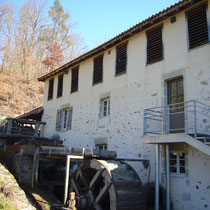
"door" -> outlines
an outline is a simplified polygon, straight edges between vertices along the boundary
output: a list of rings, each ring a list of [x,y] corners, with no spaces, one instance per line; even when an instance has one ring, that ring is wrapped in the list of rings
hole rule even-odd
[[[179,78],[177,79],[171,80],[167,82],[168,98],[169,112],[169,132],[172,133],[182,133],[185,131],[184,114],[184,104],[181,102],[184,102],[184,93],[183,82],[183,78]]]

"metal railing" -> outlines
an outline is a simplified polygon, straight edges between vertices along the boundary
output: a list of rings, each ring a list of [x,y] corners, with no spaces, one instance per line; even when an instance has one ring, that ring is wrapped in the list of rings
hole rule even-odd
[[[14,118],[0,118],[0,136],[19,136],[38,137],[42,137],[42,135],[45,123],[44,122],[27,120]]]
[[[210,106],[195,100],[191,100],[191,101],[179,103],[171,104],[164,106],[157,107],[146,109],[144,111],[144,135],[153,134],[159,135],[173,133],[184,133],[192,135],[196,138],[200,135],[210,135]]]

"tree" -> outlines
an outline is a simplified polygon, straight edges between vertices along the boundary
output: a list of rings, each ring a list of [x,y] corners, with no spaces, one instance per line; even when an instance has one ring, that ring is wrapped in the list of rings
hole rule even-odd
[[[3,18],[1,20],[0,35],[1,37],[0,44],[1,42],[0,47],[1,55],[0,53],[1,61],[1,69],[0,71],[3,72],[9,73],[10,68],[11,69],[13,54],[14,33],[14,29],[15,23],[14,19],[15,9],[13,5],[12,4],[8,4],[3,8],[7,8]]]
[[[62,51],[60,45],[57,44],[59,43],[52,43],[48,48],[48,50],[50,54],[50,56],[47,56],[44,60],[43,62],[44,64],[47,68],[47,69],[51,71],[56,68],[59,64],[63,62],[63,56]]]
[[[30,80],[37,77],[38,73],[38,69],[41,69],[42,65],[41,60],[44,56],[44,50],[38,38],[42,29],[46,25],[45,20],[44,13],[46,5],[46,0],[40,1],[34,0],[30,0],[23,4],[19,13],[19,17],[18,22],[16,27],[15,38],[15,62],[16,68],[19,74],[22,74],[25,80]]]
[[[59,60],[61,61],[59,63],[55,62],[57,64],[53,66],[56,67],[74,58],[84,51],[86,47],[84,46],[83,41],[73,30],[76,25],[76,24],[71,21],[71,17],[69,13],[65,11],[61,4],[59,0],[55,0],[54,5],[50,7],[48,14],[50,21],[51,24],[43,30],[43,32],[39,39],[45,42],[47,54],[46,58],[47,58],[51,57],[52,59],[51,52],[47,49],[49,49],[56,43],[59,47],[60,52],[63,56],[63,60]],[[49,69],[52,70],[52,68]]]

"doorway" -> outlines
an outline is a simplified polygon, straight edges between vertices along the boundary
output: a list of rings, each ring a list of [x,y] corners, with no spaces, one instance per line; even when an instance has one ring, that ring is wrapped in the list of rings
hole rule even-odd
[[[183,81],[183,77],[179,77],[181,78],[174,79],[167,82],[167,86],[168,100],[167,100],[169,107],[169,133],[181,133],[185,132],[184,107],[184,92]]]

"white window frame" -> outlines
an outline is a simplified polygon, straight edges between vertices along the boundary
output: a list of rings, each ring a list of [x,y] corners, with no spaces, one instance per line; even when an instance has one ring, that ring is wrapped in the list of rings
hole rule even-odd
[[[107,98],[101,99],[100,104],[101,102],[100,117],[103,118],[108,117],[110,114],[110,98],[109,97]]]
[[[61,113],[61,117],[60,128],[62,131],[66,131],[67,130],[67,126],[69,114],[69,110],[67,109],[63,109]]]
[[[97,144],[96,147],[96,149],[103,150],[107,150],[108,148],[107,144]]]
[[[170,176],[179,177],[186,177],[186,153],[183,151],[170,151],[170,155],[172,152],[174,156],[175,154],[176,156],[177,157],[172,159],[170,156]],[[185,161],[185,165],[184,166],[180,166],[180,161],[183,160]],[[180,167],[183,167],[185,169],[185,173],[181,173],[180,171]],[[176,160],[176,165],[171,165],[171,160]],[[171,172],[171,167],[175,167],[176,168],[176,172]],[[183,154],[185,154],[185,158],[183,159],[180,158],[181,154],[185,153]]]

